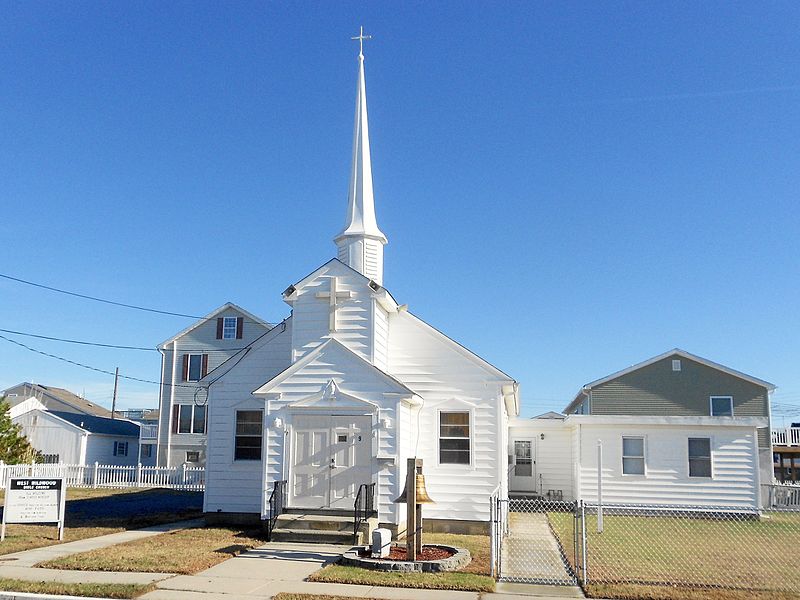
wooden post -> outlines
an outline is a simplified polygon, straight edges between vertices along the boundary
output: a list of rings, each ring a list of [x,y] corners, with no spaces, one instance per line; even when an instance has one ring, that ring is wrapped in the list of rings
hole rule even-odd
[[[139,461],[139,463],[137,463],[136,480],[136,488],[141,487],[141,483],[142,483],[141,479],[142,473],[142,465]]]
[[[98,475],[98,471],[99,465],[97,461],[96,460],[94,464],[93,479],[93,488],[97,488]]]
[[[416,502],[416,471],[417,459],[413,458],[408,458],[407,463],[406,493],[407,515],[407,530],[406,535],[407,541],[406,548],[407,552],[406,556],[406,560],[411,561],[415,561],[417,557],[417,547],[416,543],[417,529],[417,510],[418,506]]]
[[[117,366],[115,369],[115,375],[112,402],[111,419],[115,419],[115,411],[117,395],[118,383],[119,369]]]

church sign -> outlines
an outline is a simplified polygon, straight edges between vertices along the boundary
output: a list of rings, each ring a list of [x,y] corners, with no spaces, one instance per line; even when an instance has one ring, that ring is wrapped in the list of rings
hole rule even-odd
[[[65,501],[65,490],[63,478],[12,478],[7,482],[2,522],[2,529],[0,533],[0,541],[5,540],[6,524],[41,524],[54,523],[58,525],[59,531],[59,540],[63,540]]]

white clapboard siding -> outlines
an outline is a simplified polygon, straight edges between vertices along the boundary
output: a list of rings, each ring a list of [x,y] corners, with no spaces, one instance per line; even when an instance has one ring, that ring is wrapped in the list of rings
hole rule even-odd
[[[585,501],[594,502],[597,498],[597,439],[603,442],[603,501],[611,503],[706,506],[710,507],[721,506],[748,509],[758,507],[757,470],[755,427],[697,426],[592,426],[585,424],[581,426],[580,483],[580,495]],[[711,438],[712,466],[713,478],[688,477],[688,441],[690,437]],[[640,435],[645,437],[646,476],[622,475],[622,435]]]
[[[551,490],[561,493],[565,500],[573,500],[573,451],[571,430],[559,419],[516,419],[511,422],[508,452],[510,456],[514,456],[514,441],[519,440],[529,440],[532,445],[534,463],[531,478],[511,477],[511,492],[533,492],[545,495]]]
[[[264,399],[253,397],[252,392],[289,366],[291,362],[292,319],[290,318],[264,336],[230,373],[211,386],[208,403],[209,407],[207,457],[207,484],[203,507],[206,512],[225,512],[262,513],[262,492],[265,465],[264,461],[234,461],[235,410],[267,409]],[[268,451],[269,445],[265,452],[268,483],[281,478],[280,459]],[[265,414],[268,435],[271,439],[275,435]]]
[[[0,488],[4,487],[9,477],[64,478],[68,487],[117,488],[145,488],[154,487],[193,491],[203,491],[205,486],[205,469],[201,467],[188,467],[184,465],[176,467],[162,467],[135,465],[131,466],[109,465],[97,463],[93,464],[29,464],[7,465],[0,462]]]
[[[501,471],[506,469],[506,447],[499,442],[502,417],[501,384],[507,383],[469,359],[415,318],[403,312],[390,315],[390,372],[425,400],[419,415],[414,409],[411,422],[408,453],[423,458],[428,492],[437,503],[425,506],[425,518],[487,521],[490,494],[502,481]],[[471,415],[471,465],[440,465],[438,449],[439,413],[443,410],[468,410]],[[398,469],[401,476],[406,472],[402,459]]]

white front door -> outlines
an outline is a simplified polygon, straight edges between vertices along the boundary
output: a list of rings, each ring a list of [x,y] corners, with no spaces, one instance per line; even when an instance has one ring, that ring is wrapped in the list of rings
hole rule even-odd
[[[307,508],[351,508],[360,483],[371,483],[371,416],[337,416],[299,415],[294,420],[293,446],[294,460],[289,502],[291,506]]]
[[[510,491],[519,491],[532,492],[536,491],[535,470],[534,443],[533,439],[517,439],[513,440],[514,450],[513,458],[514,462],[511,472]]]

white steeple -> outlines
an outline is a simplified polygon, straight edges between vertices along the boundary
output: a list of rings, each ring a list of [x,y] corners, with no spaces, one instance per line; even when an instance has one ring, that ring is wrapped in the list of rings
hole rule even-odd
[[[360,35],[352,38],[359,41],[360,47],[358,58],[359,69],[354,129],[352,167],[350,181],[348,207],[344,229],[334,240],[338,248],[338,258],[346,264],[382,285],[383,271],[383,247],[388,240],[378,227],[375,214],[371,166],[364,67],[363,41],[372,37],[365,36],[361,26]]]

